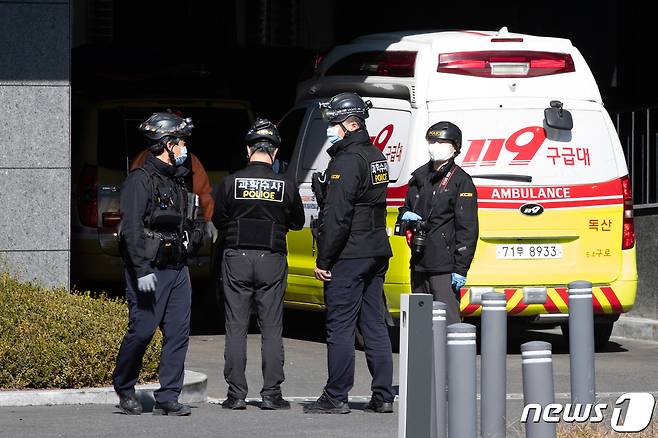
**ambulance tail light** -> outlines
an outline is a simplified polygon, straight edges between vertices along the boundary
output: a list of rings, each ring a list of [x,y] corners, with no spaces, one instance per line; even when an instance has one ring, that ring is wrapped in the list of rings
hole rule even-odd
[[[633,248],[635,243],[634,218],[633,217],[633,205],[631,185],[630,179],[626,176],[621,178],[622,189],[624,202],[623,226],[622,245],[622,250]]]
[[[98,197],[97,193],[98,183],[98,171],[96,166],[85,165],[81,173],[77,189],[77,205],[80,222],[85,226],[90,227],[98,227]]]
[[[570,54],[532,51],[481,51],[477,52],[461,52],[440,54],[437,72],[489,78],[504,78],[537,77],[571,72],[575,71],[573,59]]]
[[[325,76],[340,75],[373,76],[402,77],[413,77],[415,72],[415,64],[417,52],[409,51],[366,51],[351,54],[339,60],[326,71]]]

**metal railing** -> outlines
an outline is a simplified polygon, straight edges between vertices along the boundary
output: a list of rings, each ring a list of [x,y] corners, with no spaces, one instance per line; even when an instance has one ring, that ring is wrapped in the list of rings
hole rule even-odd
[[[657,176],[658,162],[658,106],[610,113],[623,148],[629,172],[629,176],[632,186],[635,207],[658,207],[658,180]]]

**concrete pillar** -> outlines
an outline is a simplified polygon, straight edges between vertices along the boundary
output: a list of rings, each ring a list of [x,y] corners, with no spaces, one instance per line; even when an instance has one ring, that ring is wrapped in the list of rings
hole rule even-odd
[[[0,188],[0,225],[0,271],[8,271],[23,279],[38,282],[45,285],[69,285],[70,241],[71,159],[70,152],[70,64],[71,46],[70,5],[68,0],[38,1],[19,0],[0,2],[0,39],[2,46],[0,53]]]

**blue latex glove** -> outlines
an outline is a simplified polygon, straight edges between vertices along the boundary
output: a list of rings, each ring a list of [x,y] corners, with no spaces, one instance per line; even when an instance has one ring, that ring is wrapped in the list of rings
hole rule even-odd
[[[451,276],[451,280],[452,284],[457,290],[461,289],[464,285],[466,281],[466,277],[456,273],[452,273]]]
[[[156,289],[157,280],[156,275],[152,273],[145,276],[138,278],[138,288],[140,292],[154,292]]]
[[[415,213],[410,211],[408,211],[404,213],[401,219],[404,221],[415,221],[422,220],[422,217]]]

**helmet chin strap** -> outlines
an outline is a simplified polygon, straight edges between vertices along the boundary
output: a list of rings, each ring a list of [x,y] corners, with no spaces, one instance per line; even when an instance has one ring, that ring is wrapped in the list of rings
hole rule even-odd
[[[339,122],[339,126],[340,126],[344,133],[344,137],[349,137],[347,136],[351,135],[351,131],[350,131],[344,126],[343,122]]]
[[[167,149],[168,154],[170,162],[173,165],[175,165],[175,154],[174,154],[172,149]]]

